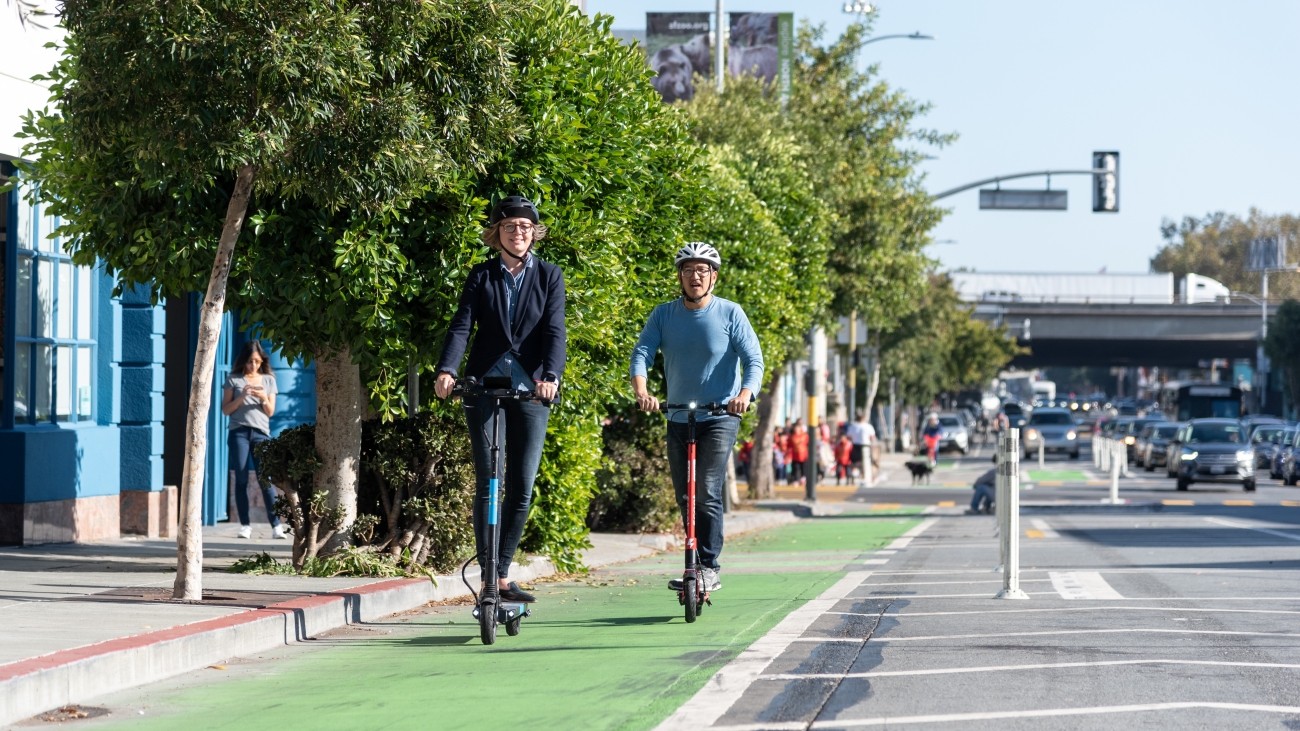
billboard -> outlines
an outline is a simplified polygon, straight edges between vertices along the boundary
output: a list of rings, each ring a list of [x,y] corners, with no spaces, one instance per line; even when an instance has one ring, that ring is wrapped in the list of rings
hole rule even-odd
[[[649,64],[656,74],[652,82],[665,102],[690,101],[694,95],[694,73],[709,78],[712,70],[710,46],[710,12],[648,12],[646,16],[646,33],[645,46]]]
[[[727,65],[729,75],[751,75],[759,77],[769,84],[774,84],[783,102],[789,98],[792,73],[794,17],[792,13],[730,13]]]

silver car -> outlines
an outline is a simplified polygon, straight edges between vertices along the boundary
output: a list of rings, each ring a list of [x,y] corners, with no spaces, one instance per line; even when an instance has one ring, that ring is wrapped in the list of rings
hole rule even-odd
[[[939,451],[954,449],[964,455],[969,449],[970,433],[964,419],[955,412],[943,412],[938,414],[939,422],[942,432],[939,444]]]
[[[1053,407],[1041,407],[1033,410],[1023,430],[1023,441],[1024,459],[1028,460],[1035,456],[1041,444],[1044,452],[1066,452],[1072,460],[1080,457],[1080,441],[1078,437],[1078,427],[1069,409]]]

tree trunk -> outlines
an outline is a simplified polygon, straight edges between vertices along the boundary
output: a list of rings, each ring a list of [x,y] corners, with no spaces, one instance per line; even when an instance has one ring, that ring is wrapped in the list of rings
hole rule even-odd
[[[757,405],[757,421],[754,434],[754,446],[751,452],[749,482],[750,496],[756,499],[769,499],[775,497],[773,470],[773,439],[775,428],[776,400],[780,391],[781,375],[773,377],[763,398],[759,399]]]
[[[198,339],[193,370],[185,431],[185,447],[181,493],[182,509],[177,541],[177,572],[173,592],[173,599],[196,601],[202,600],[202,499],[207,441],[207,422],[212,400],[212,380],[226,297],[226,288],[235,246],[242,229],[256,172],[253,166],[245,165],[238,171],[200,315]]]
[[[869,421],[875,399],[878,395],[880,378],[879,358],[872,358],[873,369],[867,375],[867,379],[864,408],[862,412],[868,415]]]
[[[327,492],[327,503],[331,511],[338,515],[338,527],[323,548],[325,555],[336,552],[351,544],[351,530],[357,514],[357,479],[360,456],[362,411],[359,367],[353,362],[348,348],[316,355],[317,390],[317,415],[314,444],[323,466],[315,473],[315,489]]]

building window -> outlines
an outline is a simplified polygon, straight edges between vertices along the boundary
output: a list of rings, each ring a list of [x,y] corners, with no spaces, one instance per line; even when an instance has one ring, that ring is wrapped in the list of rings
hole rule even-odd
[[[13,289],[13,321],[5,331],[13,335],[4,339],[6,368],[12,368],[12,381],[6,373],[5,384],[12,389],[11,410],[7,410],[14,426],[93,420],[96,342],[93,338],[94,322],[95,272],[91,268],[74,265],[58,237],[51,235],[60,222],[26,200],[27,184],[20,184],[10,195],[5,227],[8,261],[13,262],[13,273],[6,272],[6,289]]]

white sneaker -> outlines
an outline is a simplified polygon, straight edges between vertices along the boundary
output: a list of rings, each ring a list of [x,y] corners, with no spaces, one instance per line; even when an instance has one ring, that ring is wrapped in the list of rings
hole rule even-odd
[[[285,527],[283,524],[279,524],[274,527],[272,535],[273,539],[285,539],[289,537]]]
[[[238,531],[237,537],[241,539],[247,539],[251,538],[252,531],[250,525],[242,525]]]
[[[705,591],[715,591],[722,588],[720,581],[720,569],[714,569],[706,567],[701,569],[701,578]]]

